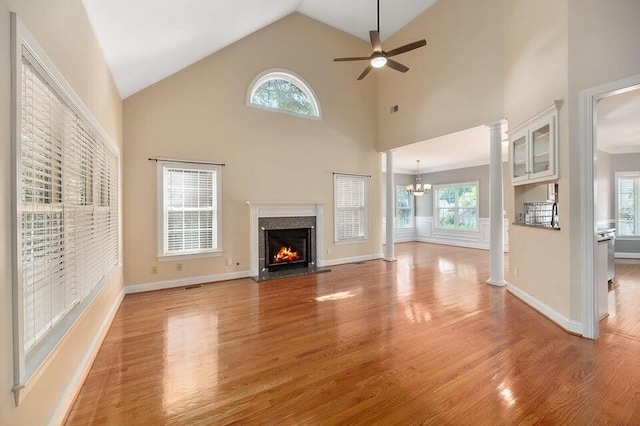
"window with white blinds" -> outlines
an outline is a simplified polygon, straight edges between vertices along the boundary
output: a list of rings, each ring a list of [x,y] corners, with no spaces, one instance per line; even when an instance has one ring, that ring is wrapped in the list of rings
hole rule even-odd
[[[159,202],[159,222],[161,226],[159,234],[159,258],[166,258],[172,256],[207,254],[213,254],[221,252],[220,241],[220,211],[221,167],[216,165],[190,164],[158,161],[159,189],[160,193]]]
[[[334,174],[334,209],[335,243],[342,243],[363,241],[367,239],[367,187],[366,176],[339,174]]]
[[[618,237],[640,237],[640,172],[620,172],[616,174],[616,229]]]
[[[119,159],[117,151],[98,130],[77,97],[42,54],[35,56],[25,45],[14,58],[16,84],[13,93],[17,128],[12,138],[15,148],[15,183],[14,198],[16,275],[14,281],[14,300],[17,355],[17,383],[24,383],[48,355],[52,349],[118,269],[119,259],[118,199]]]

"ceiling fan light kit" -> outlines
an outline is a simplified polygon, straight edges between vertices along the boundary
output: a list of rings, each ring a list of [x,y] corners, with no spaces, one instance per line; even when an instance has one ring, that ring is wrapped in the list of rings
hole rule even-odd
[[[385,66],[387,62],[387,58],[382,55],[378,55],[380,56],[376,56],[372,57],[371,62],[370,62],[372,67],[377,68],[381,68]]]
[[[391,50],[387,52],[382,49],[379,33],[380,25],[380,1],[377,1],[377,30],[370,31],[370,38],[372,49],[372,54],[368,57],[357,57],[335,58],[334,62],[358,61],[367,59],[370,63],[357,79],[361,80],[374,68],[380,68],[387,66],[403,73],[407,72],[410,69],[404,65],[389,58],[422,47],[426,45],[426,40],[422,39],[399,47]]]

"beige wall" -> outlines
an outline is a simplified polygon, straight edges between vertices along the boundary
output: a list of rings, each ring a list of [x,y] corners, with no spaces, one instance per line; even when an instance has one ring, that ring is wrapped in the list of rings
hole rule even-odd
[[[2,38],[0,45],[0,98],[4,100],[0,105],[0,126],[2,130],[0,162],[0,281],[2,285],[0,291],[0,423],[4,425],[41,425],[47,422],[76,371],[99,327],[122,288],[120,274],[108,285],[64,339],[51,363],[37,380],[28,385],[29,392],[21,405],[15,408],[11,389],[14,383],[12,350],[11,245],[10,142],[10,11],[16,12],[68,82],[106,130],[113,142],[122,148],[122,104],[89,23],[81,0],[0,0],[0,31]]]
[[[361,66],[332,63],[332,57],[353,55],[368,49],[366,43],[297,13],[277,22],[126,99],[124,103],[125,165],[124,172],[126,209],[124,219],[125,283],[129,285],[244,271],[249,271],[249,208],[245,201],[308,201],[324,203],[324,258],[328,260],[381,253],[380,230],[380,158],[376,148],[376,76],[372,75],[362,81],[356,81]],[[176,262],[157,263],[156,164],[148,161],[149,157],[192,159],[224,162],[223,181],[222,257],[180,261],[183,265],[182,271],[177,271]],[[247,90],[255,76],[269,68],[285,68],[301,76],[317,93],[324,119],[319,121],[248,107],[246,103]],[[369,242],[364,244],[333,246],[333,171],[369,174]],[[151,266],[158,267],[158,275],[151,275]],[[226,266],[226,258],[233,258],[233,266]]]
[[[504,118],[503,101],[504,75],[502,0],[469,1],[465,0],[445,0],[436,3],[383,44],[386,50],[423,38],[427,41],[428,46],[394,58],[411,68],[405,75],[387,68],[380,70],[378,111],[379,147],[381,151],[463,130]],[[398,112],[390,115],[389,108],[395,105],[399,106]]]
[[[505,109],[510,128],[514,128],[558,100],[563,101],[559,111],[559,165],[560,169],[559,188],[559,211],[561,231],[552,231],[514,226],[510,227],[509,237],[510,257],[509,263],[511,283],[567,318],[571,317],[570,282],[570,269],[567,261],[570,255],[570,224],[568,217],[570,197],[569,170],[571,163],[569,154],[567,97],[568,93],[568,48],[567,7],[566,0],[543,0],[537,1],[505,0],[504,6],[505,36]],[[534,190],[530,185],[509,188],[514,192],[514,200],[527,199],[527,192]],[[516,204],[514,211],[521,211],[521,207]],[[510,222],[516,220],[512,215]]]
[[[579,96],[581,91],[628,77],[640,74],[640,26],[637,21],[640,14],[640,0],[614,0],[606,2],[599,0],[568,0],[568,31],[569,47],[568,51],[569,63],[568,74],[569,88],[569,115],[568,122],[570,138],[569,140],[570,150],[569,154],[575,163],[579,162],[582,143],[580,139]],[[580,234],[582,227],[591,225],[583,224],[581,220],[582,209],[580,195],[581,167],[572,167],[570,171],[571,187],[571,209],[570,213],[572,246],[571,271],[571,300],[577,311],[571,315],[575,318],[581,318],[582,264]]]

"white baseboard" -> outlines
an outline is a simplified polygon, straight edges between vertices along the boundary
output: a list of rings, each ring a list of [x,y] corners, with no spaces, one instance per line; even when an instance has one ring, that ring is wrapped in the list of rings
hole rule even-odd
[[[615,252],[615,258],[628,259],[640,259],[640,253],[633,253],[619,252]]]
[[[126,294],[132,294],[142,292],[166,289],[186,286],[191,285],[245,278],[254,276],[249,269],[242,271],[184,278],[179,279],[129,285],[125,285],[124,290]],[[342,264],[351,263],[379,259],[383,257],[382,253],[377,254],[344,258],[328,260],[325,260],[317,266],[332,266]]]
[[[166,289],[198,284],[230,280],[250,277],[252,276],[251,271],[247,270],[234,272],[217,274],[203,276],[189,277],[179,279],[129,285],[125,285],[124,289],[126,294],[130,294],[149,291]]]
[[[516,297],[561,327],[570,332],[581,335],[583,334],[583,330],[582,323],[576,320],[572,320],[550,307],[541,302],[526,292],[520,289],[511,283],[507,283],[507,290]]]
[[[360,262],[372,260],[383,259],[383,253],[378,253],[376,254],[359,256],[344,258],[328,260],[324,260],[323,264],[319,266],[333,266],[343,264]]]
[[[470,241],[469,242],[463,241],[455,241],[438,239],[434,238],[422,237],[418,236],[415,241],[421,242],[437,244],[469,248],[479,249],[486,250],[490,250],[489,243],[476,242]]]
[[[103,341],[106,336],[125,295],[123,287],[113,302],[108,312],[88,347],[86,352],[76,369],[75,373],[67,385],[62,395],[56,405],[52,415],[47,423],[50,425],[59,425],[64,421],[65,417],[81,388],[99,351]]]

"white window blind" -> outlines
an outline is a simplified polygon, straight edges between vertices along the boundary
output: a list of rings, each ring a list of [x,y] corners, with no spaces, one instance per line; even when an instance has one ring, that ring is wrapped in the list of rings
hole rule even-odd
[[[617,225],[617,235],[621,237],[640,237],[640,172],[621,172],[616,174],[617,186],[617,209],[616,213]]]
[[[220,166],[210,165],[190,165],[175,163],[159,162],[159,174],[161,178],[162,204],[160,209],[162,213],[161,245],[159,249],[159,257],[165,256],[182,255],[215,252],[220,250],[219,225],[220,180],[221,170]]]
[[[362,240],[366,240],[367,236],[367,197],[366,176],[360,176],[341,174],[335,174],[334,179],[335,211],[334,215],[335,229],[335,242],[345,242]]]
[[[16,138],[16,195],[18,252],[16,256],[20,273],[16,281],[18,288],[15,299],[19,315],[17,341],[21,348],[19,362],[22,366],[18,382],[23,382],[42,361],[60,338],[117,268],[119,259],[118,200],[118,155],[76,109],[71,107],[67,97],[45,70],[25,48],[17,61],[20,83],[16,105],[20,105],[18,134]]]

